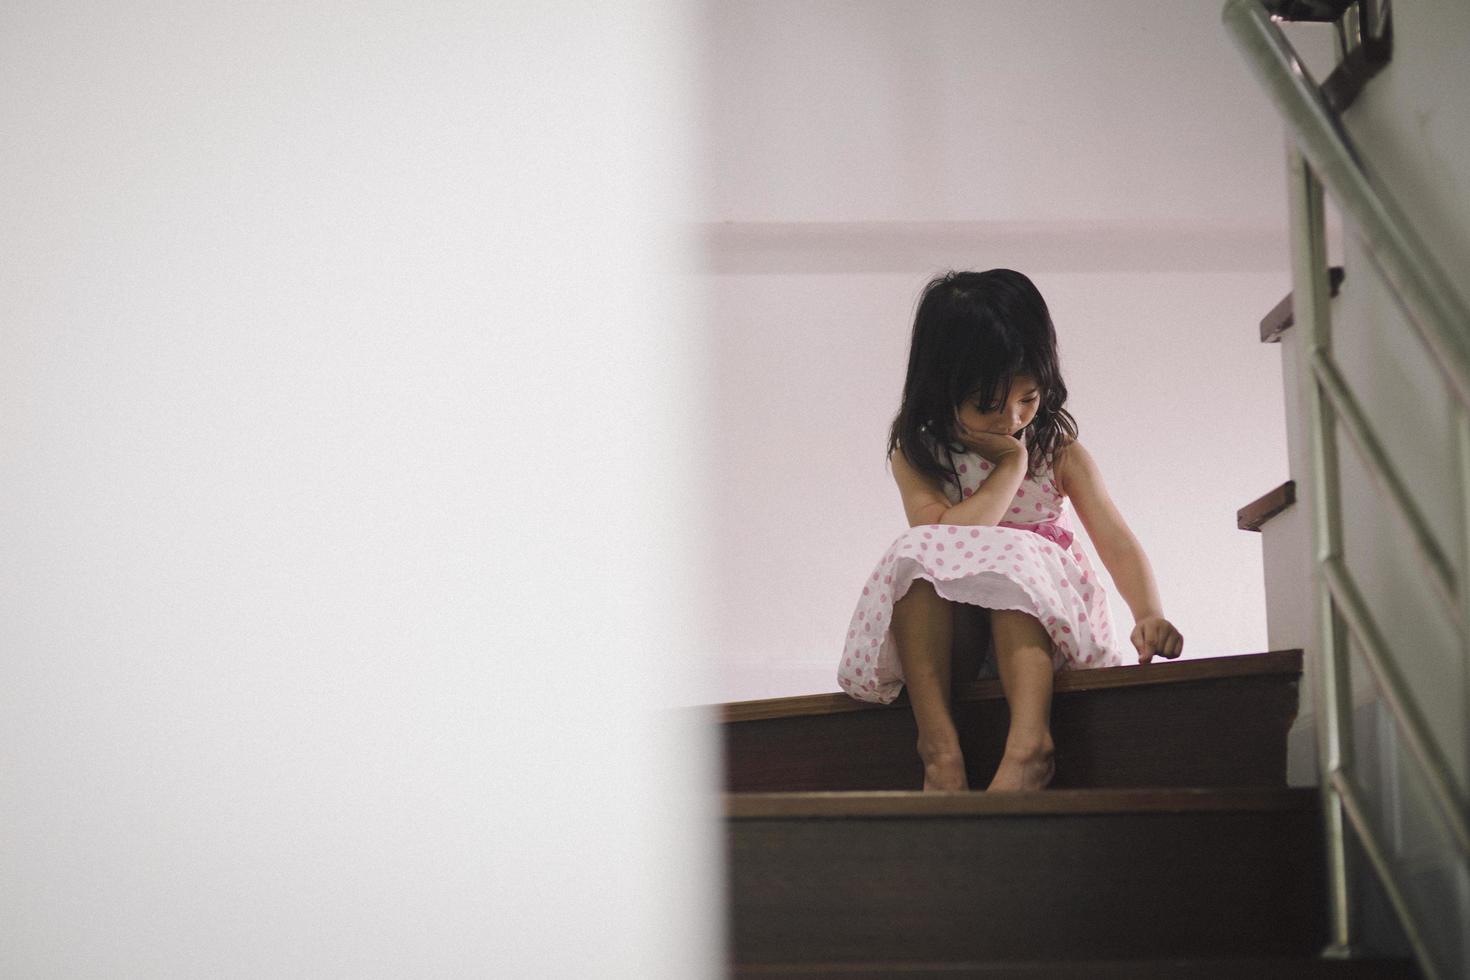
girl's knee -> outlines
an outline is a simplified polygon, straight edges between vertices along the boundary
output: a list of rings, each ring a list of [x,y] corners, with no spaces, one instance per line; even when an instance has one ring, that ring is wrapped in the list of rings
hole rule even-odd
[[[895,600],[893,606],[893,620],[897,622],[915,617],[926,619],[932,619],[941,615],[948,615],[952,604],[939,595],[932,584],[927,579],[915,579],[903,596]]]
[[[917,605],[947,608],[951,605],[950,601],[940,596],[934,586],[929,580],[921,578],[915,578],[903,595],[895,600],[894,605],[895,609],[904,605]]]
[[[1040,646],[1049,650],[1051,641],[1047,631],[1037,617],[1022,610],[992,610],[990,618],[993,643],[996,649],[1007,649],[1022,645]]]
[[[989,611],[991,624],[993,629],[1028,629],[1033,625],[1037,628],[1042,628],[1039,620],[1033,615],[1023,610],[996,609]]]

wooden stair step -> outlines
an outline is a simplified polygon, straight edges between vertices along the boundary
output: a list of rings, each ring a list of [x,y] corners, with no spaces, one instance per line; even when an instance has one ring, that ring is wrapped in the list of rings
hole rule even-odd
[[[1267,521],[1296,504],[1296,485],[1294,480],[1287,480],[1237,512],[1237,529],[1259,532]]]
[[[726,797],[731,959],[742,968],[778,964],[941,963],[1313,957],[1326,942],[1318,793],[1300,789],[1053,790],[1016,794],[959,793],[735,794]]]
[[[943,792],[887,791],[725,794],[725,817],[746,820],[808,818],[830,820],[876,818],[1003,817],[1250,811],[1297,811],[1311,805],[1317,791],[1309,789],[1250,788],[1223,790],[1216,788],[1050,789],[1026,792]]]
[[[1287,650],[1237,656],[1063,672],[1056,675],[1051,720],[1056,749],[1053,788],[1286,786],[1286,736],[1296,715],[1302,651]],[[923,773],[916,752],[917,731],[905,695],[889,706],[861,702],[841,693],[734,703],[722,706],[726,790],[739,793],[920,789]],[[986,786],[999,763],[1010,718],[999,679],[966,684],[955,692],[954,714],[971,786]]]
[[[1286,330],[1294,326],[1294,293],[1289,293],[1260,321],[1259,330],[1260,341],[1264,343],[1278,343]],[[1338,296],[1344,277],[1344,267],[1334,266],[1329,268],[1329,299]]]
[[[1049,980],[1080,978],[1095,980],[1237,980],[1248,977],[1252,980],[1418,980],[1423,976],[1410,959],[1361,959],[1283,958],[1193,959],[995,963],[933,963],[879,962],[859,964],[775,964],[735,967],[732,974],[736,980],[758,980],[762,978],[803,978],[807,980],[872,980],[891,976],[908,980]]]

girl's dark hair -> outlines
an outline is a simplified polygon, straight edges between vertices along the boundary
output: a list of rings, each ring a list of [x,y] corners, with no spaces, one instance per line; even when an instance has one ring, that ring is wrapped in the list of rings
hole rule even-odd
[[[957,437],[956,410],[968,397],[974,397],[987,413],[999,409],[1015,375],[1033,375],[1040,390],[1038,411],[1025,435],[1031,476],[1035,478],[1054,453],[1077,438],[1076,422],[1064,406],[1068,393],[1059,368],[1055,330],[1044,299],[1028,277],[1007,268],[982,272],[951,271],[928,282],[917,305],[901,405],[889,431],[888,455],[899,446],[915,469],[942,481],[960,482],[951,459],[937,451],[941,445],[955,452],[965,452]]]

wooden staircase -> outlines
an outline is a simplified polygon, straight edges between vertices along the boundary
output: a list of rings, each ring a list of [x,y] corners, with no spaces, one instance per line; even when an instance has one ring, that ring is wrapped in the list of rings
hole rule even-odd
[[[729,962],[738,977],[1418,977],[1410,961],[1319,960],[1327,938],[1318,793],[1285,786],[1286,734],[1295,716],[1302,654],[1291,650],[1234,657],[1070,672],[1058,675],[1052,711],[1056,772],[1052,787],[1042,792],[923,794],[912,712],[903,698],[887,707],[857,702],[840,693],[724,705]],[[999,761],[1009,718],[1000,682],[989,679],[956,691],[955,715],[972,785],[985,786]]]

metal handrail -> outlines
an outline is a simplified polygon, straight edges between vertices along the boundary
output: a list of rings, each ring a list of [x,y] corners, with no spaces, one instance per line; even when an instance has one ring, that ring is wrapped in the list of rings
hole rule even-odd
[[[1310,354],[1310,368],[1330,399],[1344,430],[1355,444],[1370,476],[1388,495],[1408,522],[1421,561],[1428,570],[1445,613],[1458,631],[1463,632],[1466,625],[1466,611],[1461,604],[1460,577],[1435,538],[1431,525],[1411,496],[1400,474],[1386,462],[1389,457],[1361,406],[1329,353],[1317,349]]]
[[[1397,700],[1407,686],[1389,652],[1389,646],[1341,557],[1335,556],[1323,565],[1328,586],[1334,601],[1358,639],[1361,651],[1393,714],[1406,735],[1407,744],[1428,778],[1431,797],[1463,857],[1470,859],[1470,823],[1463,808],[1457,805],[1454,792],[1446,779],[1449,768],[1442,751],[1431,734],[1422,712],[1415,702]]]
[[[1373,185],[1354,146],[1291,46],[1259,0],[1228,0],[1221,17],[1255,74],[1274,101],[1289,132],[1321,180],[1359,230],[1367,252],[1405,308],[1408,320],[1435,358],[1458,402],[1470,409],[1470,310],[1397,205]]]
[[[1379,875],[1391,903],[1398,915],[1416,959],[1425,968],[1430,980],[1437,980],[1438,974],[1421,926],[1412,913],[1401,876],[1390,860],[1376,832],[1372,828],[1361,795],[1346,772],[1336,769],[1326,776],[1334,791],[1338,794],[1358,831],[1366,855]]]
[[[1470,481],[1470,310],[1395,203],[1376,188],[1360,155],[1296,53],[1259,0],[1227,0],[1221,18],[1255,74],[1276,105],[1290,137],[1292,190],[1293,267],[1299,319],[1307,330],[1305,375],[1311,422],[1318,577],[1316,592],[1321,619],[1323,700],[1318,721],[1334,944],[1323,955],[1347,955],[1352,945],[1343,815],[1354,825],[1427,974],[1437,974],[1417,919],[1352,781],[1352,732],[1344,720],[1351,713],[1346,637],[1356,636],[1391,714],[1405,735],[1412,757],[1425,772],[1437,815],[1449,830],[1461,858],[1470,855],[1470,825],[1445,759],[1343,560],[1337,426],[1341,420],[1372,475],[1411,525],[1413,543],[1461,637],[1470,616],[1470,568],[1457,574],[1331,357],[1321,197],[1325,185],[1354,225],[1367,253],[1416,334],[1433,356],[1454,399],[1463,498]],[[1470,564],[1469,536],[1464,553]]]
[[[1436,287],[1434,280],[1443,276],[1395,207],[1369,183],[1337,121],[1291,47],[1258,0],[1228,0],[1224,17],[1264,83],[1271,88],[1301,150],[1326,188],[1340,195],[1347,215],[1367,227],[1379,222],[1377,239],[1392,248],[1412,248],[1416,251],[1379,266],[1403,267],[1417,287],[1398,297],[1427,345],[1438,355],[1431,338],[1439,337],[1445,356],[1438,361],[1453,392],[1470,391],[1470,359],[1459,333],[1442,317],[1458,314],[1458,322],[1470,327],[1470,316],[1452,289]],[[1391,464],[1359,403],[1325,351],[1313,351],[1310,368],[1359,449],[1370,474],[1385,488],[1411,527],[1415,543],[1454,626],[1463,633],[1467,617],[1460,593],[1464,585],[1437,543],[1433,531]],[[1429,745],[1428,736],[1417,710],[1405,712],[1405,706],[1414,704],[1396,671],[1375,670],[1397,720],[1409,735],[1411,746]],[[1439,811],[1453,817],[1449,826],[1463,849],[1470,848],[1462,807],[1451,790],[1445,771],[1429,773]],[[1339,185],[1334,185],[1319,162],[1324,158],[1339,175]],[[1421,763],[1444,760],[1441,754],[1416,752]],[[1370,256],[1375,254],[1374,234],[1364,237]],[[1415,299],[1425,302],[1418,317],[1413,316]],[[1470,398],[1461,397],[1462,406],[1470,410]],[[1310,153],[1313,144],[1320,152],[1316,158]]]

